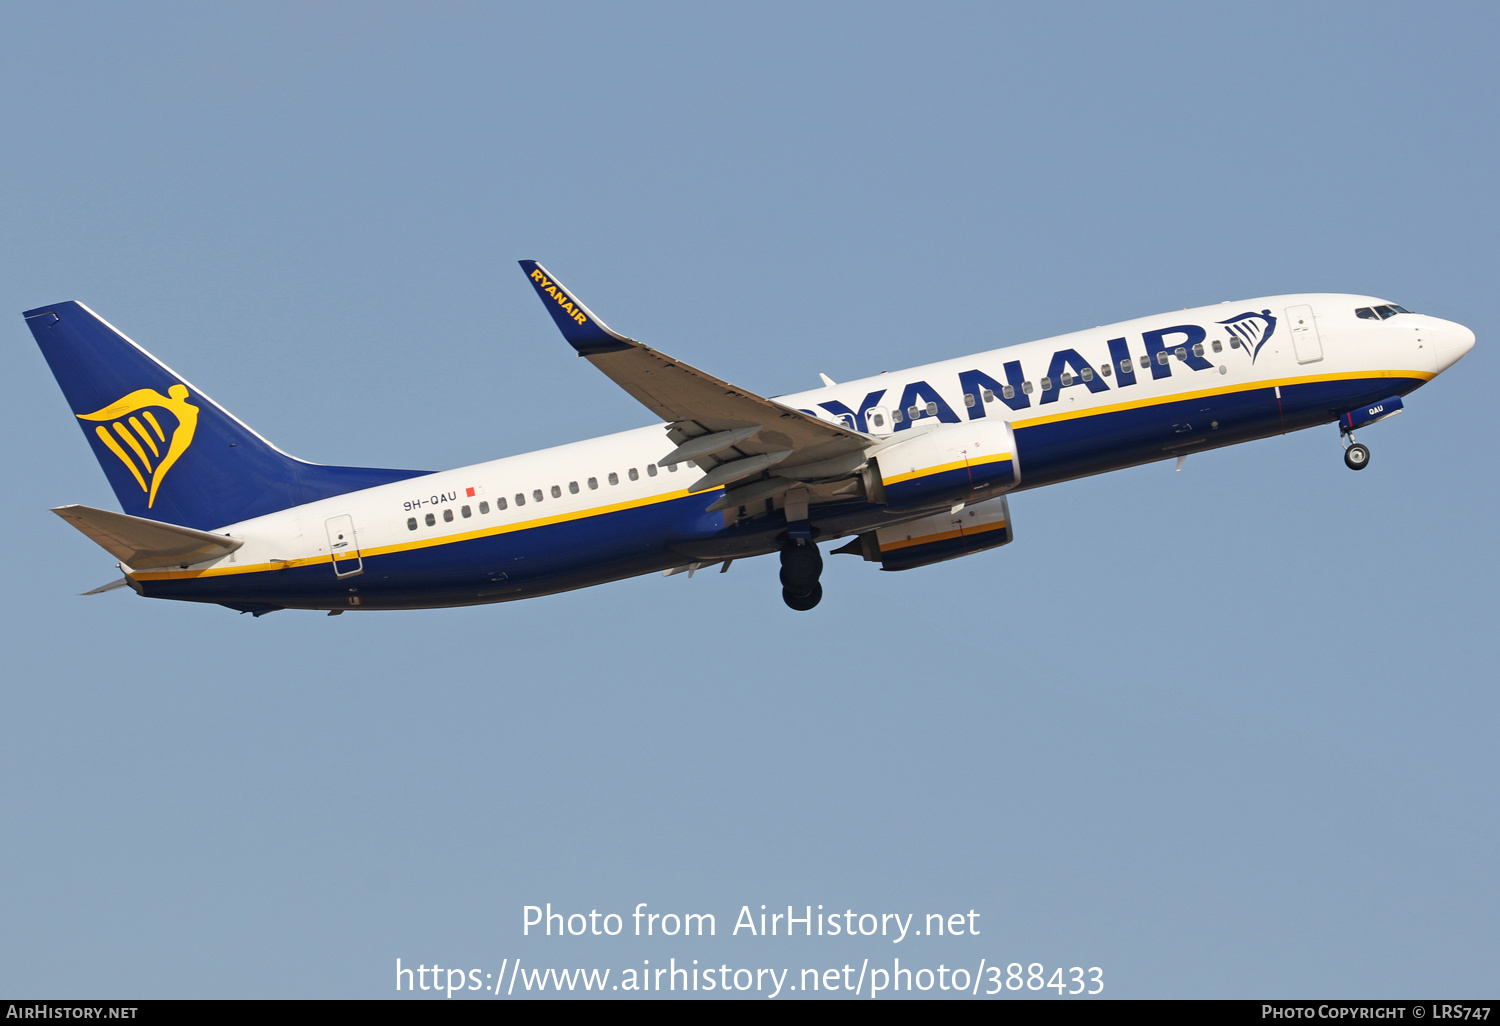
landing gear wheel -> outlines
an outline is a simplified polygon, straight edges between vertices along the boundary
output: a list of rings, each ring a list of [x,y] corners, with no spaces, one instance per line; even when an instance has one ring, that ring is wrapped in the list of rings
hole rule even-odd
[[[817,582],[822,570],[822,561],[820,553],[816,546],[808,544],[786,548],[781,551],[781,565],[780,580],[784,587],[804,594],[811,585]]]
[[[1347,467],[1353,470],[1362,470],[1368,465],[1370,458],[1369,448],[1360,443],[1354,443],[1346,448],[1344,454],[1344,461]]]
[[[808,611],[817,606],[822,597],[821,583],[813,583],[811,591],[804,594],[797,593],[783,587],[783,599],[787,606],[794,610],[801,611]]]
[[[783,599],[790,608],[800,611],[810,610],[818,604],[822,596],[822,589],[819,580],[822,569],[822,559],[818,548],[810,543],[797,544],[793,543],[781,550],[781,563],[780,580],[783,586]]]

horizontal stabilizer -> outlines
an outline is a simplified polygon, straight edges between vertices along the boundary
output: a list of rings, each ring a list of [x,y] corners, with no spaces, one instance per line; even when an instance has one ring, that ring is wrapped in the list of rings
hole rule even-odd
[[[129,567],[136,570],[189,565],[223,557],[241,548],[243,541],[194,529],[81,505],[66,505],[52,510]]]
[[[81,593],[80,596],[87,596],[101,594],[121,588],[125,587],[130,583],[128,578],[122,577],[106,584]]]

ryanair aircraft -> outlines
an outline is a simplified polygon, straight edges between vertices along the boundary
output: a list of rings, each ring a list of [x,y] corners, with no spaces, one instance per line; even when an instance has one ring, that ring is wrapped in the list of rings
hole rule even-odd
[[[1153,316],[917,367],[773,399],[743,390],[611,330],[538,263],[520,264],[569,344],[656,416],[661,424],[443,472],[327,466],[305,462],[279,450],[83,305],[69,301],[23,314],[125,513],[68,504],[53,511],[116,557],[125,577],[90,594],[126,585],[142,596],[214,603],[257,616],[285,608],[326,610],[431,608],[505,601],[559,592],[653,572],[672,576],[776,551],[786,605],[808,611],[822,599],[820,542],[849,539],[832,552],[854,554],[887,570],[906,570],[1004,545],[1013,539],[1008,493],[1109,471],[1330,423],[1338,424],[1348,468],[1363,469],[1371,455],[1353,432],[1402,411],[1404,397],[1458,361],[1475,343],[1470,329],[1372,297],[1334,294],[1276,296]]]

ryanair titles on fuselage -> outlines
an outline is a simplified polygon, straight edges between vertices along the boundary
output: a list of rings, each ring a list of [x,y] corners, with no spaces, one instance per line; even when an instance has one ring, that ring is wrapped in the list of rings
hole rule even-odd
[[[985,417],[987,400],[1001,401],[1013,411],[1032,407],[1034,380],[1039,385],[1038,406],[1058,402],[1063,387],[1084,386],[1093,394],[1110,390],[1106,375],[1071,347],[1053,352],[1046,374],[1034,379],[1027,376],[1019,359],[1003,362],[1004,381],[997,380],[978,368],[959,372],[960,391],[974,400],[965,400],[970,420]],[[855,410],[839,400],[818,403],[822,410],[837,418],[850,420],[856,430],[870,432],[867,416],[873,408],[890,406],[903,415],[893,418],[896,432],[912,427],[911,410],[951,423],[959,423],[961,418],[930,383],[918,380],[904,386],[898,405],[884,399],[892,388],[869,392]],[[1145,331],[1139,336],[1145,347],[1145,366],[1149,366],[1153,380],[1171,377],[1174,361],[1196,371],[1214,371],[1216,366],[1205,355],[1204,344],[1209,332],[1200,325],[1186,324]],[[1135,385],[1142,366],[1132,356],[1126,336],[1106,340],[1110,356],[1109,374],[1117,389]],[[1263,345],[1274,330],[1275,318],[1254,313],[1239,315],[1269,322],[1258,341]],[[1252,358],[1259,353],[1235,341],[1230,344]],[[819,411],[805,410],[814,417]]]

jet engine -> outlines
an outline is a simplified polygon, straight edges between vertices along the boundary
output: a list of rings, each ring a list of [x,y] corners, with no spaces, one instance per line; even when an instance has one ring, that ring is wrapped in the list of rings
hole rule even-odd
[[[996,416],[957,424],[917,421],[910,429],[873,452],[865,483],[874,498],[892,509],[918,509],[987,499],[1011,490],[1020,482],[1020,470],[1010,424]]]
[[[868,561],[880,562],[882,570],[904,570],[952,559],[1009,543],[1013,537],[1007,499],[1002,495],[997,498],[962,508],[956,512],[934,515],[860,535],[834,552],[858,554]]]

